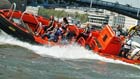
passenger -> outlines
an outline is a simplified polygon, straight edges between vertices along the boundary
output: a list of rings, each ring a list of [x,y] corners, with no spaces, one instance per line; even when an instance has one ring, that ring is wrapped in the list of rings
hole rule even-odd
[[[62,37],[65,41],[68,31],[68,29],[69,23],[66,17],[64,17],[63,20],[62,25],[63,33]]]
[[[119,56],[127,58],[127,54],[129,53],[132,48],[132,44],[131,46],[132,40],[130,35],[129,34],[123,45],[122,46],[121,52],[120,52]]]
[[[60,43],[62,35],[62,28],[60,27],[55,27],[51,33],[45,35],[50,39],[48,40],[55,42],[59,42]]]
[[[46,37],[50,40],[54,38],[54,34],[53,31],[49,31],[45,33],[41,36],[43,39]]]
[[[90,28],[88,27],[87,27],[84,33],[82,34],[84,34],[84,38],[87,39],[89,36],[90,32]]]
[[[46,37],[47,37],[49,41],[57,41],[55,39],[55,35],[56,29],[55,28],[51,31],[49,31],[43,34],[42,37],[44,40],[45,38]]]
[[[65,24],[66,25],[67,24],[68,26],[69,23],[66,17],[65,18],[64,16],[63,21]]]
[[[68,27],[69,23],[66,17],[64,17],[63,20],[62,25],[62,29],[66,31],[67,29],[67,25]]]
[[[79,37],[78,35],[77,39],[81,37],[82,37],[86,40],[89,36],[90,34],[91,36],[90,32],[91,34],[91,30],[88,23],[86,26],[87,27],[85,27],[83,32],[79,34]]]
[[[54,42],[59,42],[60,43],[62,37],[62,33],[63,31],[61,27],[57,27],[54,35],[55,35],[54,38]]]
[[[54,29],[55,28],[54,24],[55,20],[54,21],[54,16],[50,16],[50,18],[49,25],[43,29],[45,30],[43,31],[50,31]]]
[[[54,27],[55,29],[54,23],[55,19],[54,21],[54,16],[50,16],[50,21],[48,26],[44,26],[44,34],[42,36],[43,40],[46,36],[51,39],[52,39],[52,38],[54,35]]]

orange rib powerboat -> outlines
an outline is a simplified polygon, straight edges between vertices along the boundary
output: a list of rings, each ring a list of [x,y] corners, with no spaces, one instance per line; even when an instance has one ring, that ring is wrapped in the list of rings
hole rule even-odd
[[[25,41],[38,44],[47,45],[60,45],[62,44],[57,42],[51,41],[47,38],[43,39],[42,36],[43,33],[45,32],[42,26],[48,27],[50,20],[45,18],[41,16],[36,16],[32,14],[24,12],[11,10],[12,9],[7,10],[8,9],[4,10],[0,10],[0,29],[7,33],[7,34],[12,35],[12,36],[17,38],[23,41]],[[140,64],[140,60],[134,60],[118,56],[122,47],[122,44],[123,40],[118,37],[116,37],[114,32],[110,26],[109,25],[105,25],[102,30],[91,30],[87,37],[83,36],[82,34],[84,30],[83,28],[78,28],[77,26],[73,25],[68,25],[69,32],[71,32],[75,34],[75,36],[74,36],[76,40],[73,41],[77,42],[80,45],[91,50],[92,50],[98,54],[102,56],[116,60],[124,61],[125,62],[135,64]],[[58,25],[61,23],[59,23],[56,21],[55,20],[54,25]],[[39,34],[36,34],[37,33]]]

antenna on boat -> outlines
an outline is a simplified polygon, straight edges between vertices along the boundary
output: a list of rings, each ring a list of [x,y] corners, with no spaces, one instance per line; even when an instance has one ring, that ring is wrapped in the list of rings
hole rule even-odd
[[[14,3],[11,5],[11,8],[9,10],[8,16],[11,16],[9,17],[9,20],[11,20],[14,12],[16,10],[16,3]],[[12,14],[10,15],[10,13]],[[12,13],[11,13],[12,12]]]

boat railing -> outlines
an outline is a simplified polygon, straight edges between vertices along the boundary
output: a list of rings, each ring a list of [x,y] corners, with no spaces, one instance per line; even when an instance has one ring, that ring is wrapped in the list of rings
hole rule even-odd
[[[11,20],[12,19],[12,17],[15,10],[16,10],[16,3],[14,3],[11,5],[11,8],[9,9],[9,13],[8,12],[9,20]],[[10,14],[12,14],[10,15]],[[11,13],[12,12],[12,13]]]
[[[42,31],[40,30],[42,27],[42,23],[38,21],[38,20],[35,14],[32,13],[32,14],[34,18],[37,23],[35,30],[36,35],[40,35],[38,34]]]
[[[36,28],[34,33],[29,27],[26,26],[22,19],[25,13],[30,13],[26,11],[24,11],[21,16],[20,19],[20,20],[25,28],[27,28],[31,30],[28,31],[30,31],[34,34],[36,31],[36,35],[38,35],[39,34],[41,30],[40,30],[42,27],[42,23],[38,21],[37,16],[36,18],[36,14],[35,16],[34,14],[30,12],[33,16],[37,24],[36,23]]]
[[[37,17],[34,13],[30,12],[24,11],[24,13],[21,17],[22,20],[22,18],[25,13],[29,13],[32,14],[32,15],[34,18],[37,24],[36,27],[40,26],[38,27],[40,27],[42,23],[38,21]]]
[[[37,23],[36,27],[37,31],[39,28],[42,28],[42,23],[38,21],[37,17],[35,17],[37,16],[33,14],[34,18]]]
[[[24,11],[21,16],[19,20],[20,20],[22,26],[28,30],[30,34],[31,33],[33,36],[34,34],[34,33],[30,27],[29,27],[27,23],[24,23],[24,21],[22,19],[25,13],[26,13],[28,12]]]

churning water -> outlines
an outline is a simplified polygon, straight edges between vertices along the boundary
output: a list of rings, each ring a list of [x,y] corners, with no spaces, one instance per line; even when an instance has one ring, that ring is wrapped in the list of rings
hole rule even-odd
[[[76,45],[58,46],[52,46],[52,47],[40,45],[34,45],[27,42],[23,42],[6,34],[2,32],[1,31],[0,38],[0,79],[139,79],[140,77],[140,66],[138,65],[129,64],[121,61],[110,59],[103,57],[100,56],[91,51],[87,50],[86,49],[75,44]]]

